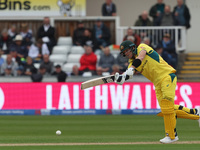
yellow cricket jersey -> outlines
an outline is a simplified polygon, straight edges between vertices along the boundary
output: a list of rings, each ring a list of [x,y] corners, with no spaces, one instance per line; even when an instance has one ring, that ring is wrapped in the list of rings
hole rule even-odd
[[[145,44],[140,44],[137,48],[136,52],[135,50],[136,57],[138,56],[141,50],[145,50],[146,52],[146,54],[140,66],[135,69],[138,71],[148,79],[152,82],[154,83],[154,85],[158,84],[162,79],[171,73],[175,73],[177,71],[172,67],[165,61],[163,59],[158,53],[149,46]],[[130,68],[131,67],[134,60],[135,59],[129,59],[129,64],[128,68]]]

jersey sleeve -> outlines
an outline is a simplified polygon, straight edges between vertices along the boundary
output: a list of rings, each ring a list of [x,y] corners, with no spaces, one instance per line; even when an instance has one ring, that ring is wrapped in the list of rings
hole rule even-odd
[[[137,57],[139,55],[140,51],[144,50],[148,53],[151,53],[153,49],[149,46],[145,44],[140,44],[137,49]]]

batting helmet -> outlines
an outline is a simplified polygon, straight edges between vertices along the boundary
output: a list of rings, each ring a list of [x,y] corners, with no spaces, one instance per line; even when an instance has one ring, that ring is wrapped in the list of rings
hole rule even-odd
[[[125,57],[124,51],[130,48],[131,48],[132,53],[134,53],[136,49],[136,47],[134,43],[128,40],[124,41],[123,41],[120,46],[120,50],[121,52],[119,53]],[[134,47],[134,48],[133,49],[133,47]]]

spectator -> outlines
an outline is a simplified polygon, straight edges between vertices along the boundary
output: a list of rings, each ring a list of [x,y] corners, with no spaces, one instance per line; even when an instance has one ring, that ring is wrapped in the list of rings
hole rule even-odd
[[[163,51],[163,49],[162,45],[159,44],[156,48],[156,52],[169,64],[171,64],[171,55],[168,53]]]
[[[120,68],[117,64],[114,64],[112,67],[112,73],[110,74],[114,74],[118,72],[119,73],[121,73]]]
[[[40,64],[40,66],[42,66],[41,70],[43,71],[44,70],[43,67],[45,67],[45,71],[46,70],[45,72],[48,74],[52,74],[54,66],[53,65],[53,61],[52,63],[49,59],[49,55],[48,54],[44,54],[46,55],[43,55],[43,60]]]
[[[134,37],[134,41],[136,42],[134,42],[138,47],[141,42],[141,38],[135,33],[134,33],[133,29],[129,28],[127,30],[127,34],[124,36],[123,41],[128,40],[128,39],[129,36],[133,36]]]
[[[98,75],[102,75],[103,72],[109,72],[111,74],[113,72],[112,67],[115,63],[115,59],[114,57],[110,52],[110,51],[109,47],[105,47],[103,51],[104,52],[100,57],[100,59],[98,63],[97,72]]]
[[[25,61],[25,59],[28,55],[28,51],[27,46],[22,43],[23,38],[22,37],[21,35],[17,35],[14,40],[14,41],[13,45],[12,43],[9,49],[11,51],[16,51],[16,60],[19,65],[24,65]]]
[[[53,46],[57,45],[56,44],[55,33],[55,28],[50,25],[50,18],[48,17],[44,17],[43,24],[38,30],[37,35],[37,39],[42,39],[44,43],[46,43],[50,51],[51,54],[52,51]]]
[[[10,51],[10,55],[12,56],[12,60],[18,62],[20,59],[17,54],[17,50],[13,49],[8,50]]]
[[[116,59],[116,65],[120,66],[119,67],[119,71],[120,69],[119,73],[121,73],[125,71],[126,71],[126,70],[128,66],[128,58],[120,56],[122,55],[120,54],[119,53]]]
[[[164,12],[165,13],[163,13],[158,17],[157,17],[156,21],[156,25],[159,26],[171,26],[175,25],[174,17],[171,11],[171,9],[169,5],[165,5]],[[157,30],[156,34],[154,36],[155,39],[162,39],[162,38],[164,34],[164,33],[169,32],[170,32],[173,37],[174,40],[175,38],[175,30],[173,29],[165,29],[161,30]],[[157,43],[154,44],[157,45]]]
[[[177,63],[177,55],[174,42],[170,39],[170,35],[171,34],[168,33],[164,34],[163,39],[159,44],[161,48],[162,46],[163,50],[162,56],[164,56],[170,54],[169,57],[170,55],[170,61],[167,61],[169,64],[170,65],[176,69]]]
[[[9,48],[12,42],[12,38],[8,35],[8,33],[7,29],[3,29],[1,33],[0,40],[0,49],[2,49],[4,53],[4,54],[8,54],[9,52]]]
[[[102,16],[116,16],[116,10],[117,12],[116,8],[116,5],[111,1],[113,0],[105,0],[105,2],[102,6]]]
[[[7,56],[6,61],[2,64],[1,69],[1,75],[8,76],[16,76],[17,75],[17,71],[18,65],[15,61],[12,60],[12,56],[9,54],[7,54]]]
[[[174,24],[174,19],[173,15],[171,11],[171,7],[169,5],[165,5],[164,12],[165,13],[162,13],[158,18],[157,16],[156,22],[156,26],[173,26]]]
[[[39,73],[31,75],[31,78],[32,82],[42,82],[43,76],[40,74]]]
[[[30,76],[35,73],[37,73],[37,69],[35,67],[33,63],[33,61],[31,57],[27,57],[26,61],[26,65],[24,67],[24,73],[25,75]]]
[[[148,17],[148,12],[147,11],[143,11],[141,15],[140,15],[138,19],[135,23],[135,26],[152,26],[153,25],[151,21]],[[141,39],[142,39],[147,36],[151,36],[151,33],[148,33],[147,30],[139,30],[140,34],[141,35],[139,35]]]
[[[151,41],[149,37],[145,37],[144,36],[143,41],[142,43],[146,44],[151,47],[154,48],[151,44]]]
[[[94,45],[94,37],[92,37],[92,33],[90,29],[86,29],[85,28],[82,42],[82,46],[89,45],[93,47]]]
[[[78,21],[77,29],[74,30],[73,35],[73,45],[80,46],[83,42],[83,38],[85,29],[83,21]]]
[[[16,35],[17,35],[16,26],[14,23],[12,26],[11,24],[11,26],[8,30],[8,34],[11,38],[13,41]]]
[[[69,75],[75,75],[75,76],[79,75],[79,67],[76,65],[75,64],[72,68],[72,73]]]
[[[32,58],[34,62],[41,62],[42,58],[43,55],[48,54],[49,56],[50,52],[46,43],[43,42],[42,39],[38,39],[36,43],[37,44],[32,44],[29,48],[28,56]]]
[[[129,41],[135,42],[135,37],[133,36],[129,36],[128,35],[127,40],[131,40]]]
[[[17,69],[17,76],[24,76],[24,68],[21,66],[20,65]]]
[[[79,69],[78,66],[74,66],[73,69],[73,73],[71,74],[76,75],[83,75],[84,72],[91,72],[92,75],[95,75],[96,71],[97,57],[94,53],[93,50],[91,46],[84,46],[85,52],[86,53],[82,55],[80,59],[80,65]]]
[[[45,77],[46,75],[46,77],[50,75],[47,71],[46,66],[43,64],[41,64],[38,71],[38,74],[42,75],[42,77]]]
[[[153,25],[156,26],[156,21],[158,17],[160,17],[161,14],[164,13],[164,9],[165,5],[163,2],[163,0],[157,0],[157,3],[150,8],[149,14],[153,19]]]
[[[110,45],[110,41],[111,35],[109,28],[107,28],[105,24],[99,19],[97,19],[93,28],[93,37],[95,37],[95,50],[98,49],[103,49],[105,47]]]
[[[152,22],[151,21],[148,17],[148,12],[147,11],[143,11],[141,15],[140,15],[138,19],[135,23],[134,25],[137,26],[152,26]]]
[[[2,54],[4,53],[3,50],[0,49],[0,69],[1,67],[4,62],[4,58],[2,58]]]
[[[155,50],[156,50],[156,51],[162,58],[163,49],[161,45],[162,44],[158,44],[158,45]],[[167,62],[165,59],[164,60]]]
[[[67,77],[67,74],[63,71],[62,70],[60,65],[56,65],[55,68],[55,70],[52,75],[56,75],[57,77],[57,81],[60,82],[65,82]]]
[[[151,45],[150,38],[146,37],[145,37],[142,42],[143,43],[148,45],[149,47]]]
[[[187,6],[185,5],[187,4],[184,4],[183,0],[177,0],[177,6],[174,7],[173,14],[175,17],[175,25],[180,26],[185,26],[187,29],[190,28],[190,18],[191,18],[189,10]]]
[[[46,68],[42,65],[41,64],[37,73],[33,73],[30,77],[31,77],[32,82],[42,82],[43,78],[44,75],[45,77],[46,73]]]
[[[30,46],[32,43],[32,30],[30,29],[29,28],[27,23],[22,23],[20,29],[20,34],[23,38],[23,41],[21,41],[25,44],[24,45]]]

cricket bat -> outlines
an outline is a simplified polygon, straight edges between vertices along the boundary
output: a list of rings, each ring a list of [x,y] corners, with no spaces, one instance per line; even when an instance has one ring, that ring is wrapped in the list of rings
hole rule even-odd
[[[93,79],[86,81],[81,84],[81,90],[83,90],[87,88],[96,86],[107,83],[114,82],[115,75],[108,75],[110,76],[101,77]]]

